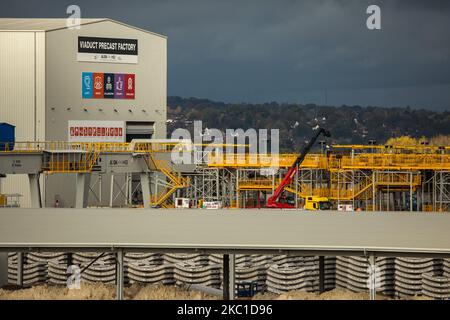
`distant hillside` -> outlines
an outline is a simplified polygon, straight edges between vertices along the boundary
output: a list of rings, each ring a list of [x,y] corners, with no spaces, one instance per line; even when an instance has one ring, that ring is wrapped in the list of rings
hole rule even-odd
[[[406,135],[417,138],[424,137],[430,138],[439,135],[450,135],[450,111],[438,112],[420,109],[400,108],[345,106],[340,107],[293,104],[280,104],[275,102],[260,104],[230,104],[194,98],[168,97],[168,136],[176,128],[187,128],[192,130],[192,120],[202,120],[204,127],[221,129],[219,130],[241,128],[245,130],[249,128],[260,129],[264,128],[269,129],[275,128],[280,129],[280,147],[285,151],[299,150],[304,141],[310,137],[312,127],[319,123],[332,132],[332,143],[353,144],[366,144],[373,139],[382,144],[390,138]]]

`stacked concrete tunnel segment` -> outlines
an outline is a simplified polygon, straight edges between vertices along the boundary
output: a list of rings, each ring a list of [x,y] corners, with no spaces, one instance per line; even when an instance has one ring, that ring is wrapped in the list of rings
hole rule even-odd
[[[431,258],[424,262],[415,257],[417,253],[414,249],[409,251],[413,257],[406,264],[409,255],[401,250],[396,260],[390,251],[376,254],[377,258],[371,263],[366,249],[358,253],[363,257],[347,256],[348,252],[326,252],[306,250],[307,256],[296,257],[297,252],[284,256],[261,254],[259,263],[247,255],[234,255],[241,250],[229,249],[223,250],[229,258],[221,259],[212,252],[194,257],[188,255],[184,257],[167,253],[159,260],[154,256],[151,261],[143,257],[131,262],[127,257],[133,252],[120,250],[121,260],[114,250],[93,263],[83,272],[82,281],[88,282],[97,281],[108,283],[131,283],[135,282],[152,283],[203,285],[224,289],[224,297],[233,297],[234,290],[229,290],[234,282],[254,281],[261,292],[282,293],[288,290],[304,290],[314,292],[331,289],[336,287],[358,292],[367,290],[369,275],[367,271],[371,265],[378,265],[376,271],[381,273],[377,279],[378,283],[371,292],[371,297],[376,292],[389,296],[402,298],[419,295],[440,299],[446,297],[448,290],[446,260]],[[235,196],[235,204],[239,204],[239,198],[249,187],[267,189],[261,178],[250,173],[256,168],[233,168],[228,165],[218,168],[207,163],[180,166],[173,163],[170,158],[170,149],[161,150],[160,145],[149,143],[146,147],[156,148],[139,152],[132,152],[127,144],[113,151],[99,148],[97,158],[87,170],[81,171],[79,165],[65,167],[59,164],[58,156],[52,158],[57,160],[52,163],[45,148],[30,150],[17,149],[13,152],[3,152],[0,156],[0,171],[9,174],[28,174],[33,206],[41,207],[38,174],[76,174],[76,208],[88,207],[88,197],[93,190],[89,182],[93,174],[139,174],[141,186],[146,196],[146,207],[152,206],[151,187],[152,176],[161,174],[171,186],[166,185],[166,190],[172,190],[166,200],[172,199],[176,196],[192,196],[204,199],[226,202]],[[64,283],[63,269],[67,263],[63,257],[41,257],[20,251],[18,255],[10,258],[8,274],[11,282],[30,284],[39,282]],[[344,194],[356,191],[345,189],[352,185],[346,178],[358,176],[371,182],[357,195],[367,192],[377,192],[390,187],[424,192],[427,184],[417,184],[419,174],[402,170],[388,170],[358,173],[331,169],[329,177],[338,181],[336,192]],[[304,197],[306,192],[315,192],[314,184],[319,191],[321,184],[309,179],[323,175],[322,155],[311,155],[306,168],[300,168],[297,189],[291,188],[299,197]],[[428,190],[434,191],[447,188],[445,183],[435,181],[436,177],[442,178],[443,173],[431,173],[427,168],[419,180],[428,182]],[[75,253],[67,260],[84,266],[95,258],[101,250],[91,254]],[[429,194],[440,208],[445,208],[445,198]],[[422,217],[432,217],[437,213],[412,213]],[[17,168],[11,165],[20,158],[21,163],[28,164]],[[320,253],[326,256],[324,263],[320,265]],[[122,267],[123,273],[117,273],[117,261]],[[162,210],[147,212],[153,214],[172,211]],[[421,252],[422,256],[435,255],[431,252]],[[336,197],[338,203],[349,199]],[[404,215],[399,212],[389,212],[390,215]],[[190,182],[177,184],[177,179]],[[56,154],[60,152],[57,148],[50,151]],[[319,163],[315,170],[311,163]],[[426,219],[422,223],[418,228],[424,227]],[[127,166],[115,165],[127,162]],[[232,199],[227,203],[232,207]],[[276,181],[272,177],[272,186]],[[235,214],[234,210],[226,214]],[[211,214],[205,212],[205,218]],[[338,188],[341,183],[345,188]],[[330,221],[324,220],[325,226]],[[443,218],[448,214],[441,213]]]
[[[337,287],[357,292],[369,292],[373,299],[377,293],[402,298],[419,295],[440,299],[448,295],[449,247],[450,240],[448,230],[450,221],[447,213],[364,213],[320,212],[315,214],[286,210],[197,211],[159,210],[154,212],[133,209],[5,209],[0,216],[0,250],[9,252],[20,251],[22,256],[10,254],[10,281],[25,284],[41,282],[60,283],[64,280],[62,272],[68,261],[81,267],[91,264],[80,278],[86,282],[118,283],[118,297],[123,297],[123,286],[132,282],[201,285],[222,288],[225,297],[234,297],[236,283],[249,280],[258,283],[261,292],[281,293],[292,290],[320,291],[321,281],[325,290]],[[31,224],[36,228],[34,232],[23,233]],[[320,256],[325,256],[324,263],[320,267]],[[40,232],[48,228],[53,232]],[[383,236],[387,231],[392,237]],[[84,225],[83,231],[76,225]],[[95,232],[101,226],[103,232]],[[218,223],[222,228],[213,228]],[[414,233],[420,227],[422,232]]]

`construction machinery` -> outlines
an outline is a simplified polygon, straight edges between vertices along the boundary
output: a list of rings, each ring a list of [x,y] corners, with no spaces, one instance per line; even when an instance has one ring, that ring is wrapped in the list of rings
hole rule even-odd
[[[332,206],[332,205],[329,198],[327,197],[309,196],[305,198],[304,209],[307,210],[330,210]]]
[[[279,184],[273,194],[268,200],[267,205],[268,208],[295,208],[295,205],[291,202],[286,199],[288,199],[284,194],[285,190],[291,183],[295,174],[307,155],[319,137],[322,133],[325,137],[330,137],[331,135],[329,131],[324,129],[325,128],[318,127],[315,134],[306,145],[301,152],[294,162],[288,170],[284,177]],[[280,200],[286,200],[284,201],[278,201]]]

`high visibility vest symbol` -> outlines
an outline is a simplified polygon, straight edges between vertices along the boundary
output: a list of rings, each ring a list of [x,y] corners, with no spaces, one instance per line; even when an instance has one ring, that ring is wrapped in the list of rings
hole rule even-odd
[[[107,78],[106,90],[112,90],[112,87],[111,78],[109,75]]]

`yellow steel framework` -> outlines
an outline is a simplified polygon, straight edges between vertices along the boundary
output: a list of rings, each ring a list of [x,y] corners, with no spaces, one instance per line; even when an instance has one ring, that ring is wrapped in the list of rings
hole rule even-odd
[[[336,170],[345,169],[398,170],[450,170],[450,147],[392,147],[395,153],[387,152],[392,149],[381,146],[365,146],[353,145],[349,146],[337,145],[332,149],[350,149],[353,153],[344,155],[334,154],[329,155],[323,154],[308,154],[300,168]],[[16,142],[13,148],[6,146],[0,153],[14,153],[45,152],[51,154],[44,169],[56,172],[85,172],[91,169],[100,153],[129,152],[137,154],[144,154],[160,152],[185,151],[193,151],[195,147],[203,147],[226,148],[227,144],[191,144],[183,142],[148,142],[114,143],[46,142]],[[297,154],[255,154],[217,153],[213,152],[208,155],[207,166],[219,168],[269,168],[273,167],[282,168],[290,167],[296,158]],[[379,151],[371,153],[354,153],[353,150],[375,149]],[[69,154],[73,157],[64,156]]]
[[[166,191],[159,195],[155,195],[151,197],[151,206],[160,207],[158,206],[169,208],[167,207],[172,207],[173,204],[170,202],[172,194],[178,189],[187,187],[189,184],[189,179],[181,176],[176,173],[167,165],[166,161],[161,160],[157,159],[149,152],[144,158],[146,161],[148,166],[151,167],[151,164],[160,172],[164,174],[169,180],[171,182],[171,186]]]
[[[404,154],[367,153],[355,155],[337,155],[311,154],[306,157],[300,168],[322,169],[332,170],[349,169],[393,170],[450,170],[450,154]],[[293,154],[269,155],[233,154],[231,155],[223,155],[219,157],[216,155],[210,155],[208,162],[208,167],[233,168],[270,168],[274,167],[285,168],[290,167],[298,155]]]
[[[376,208],[375,199],[378,193],[387,190],[392,193],[392,190],[407,190],[411,194],[418,189],[423,193],[429,193],[433,196],[422,196],[425,208],[440,202],[440,208],[450,207],[450,146],[437,147],[423,146],[411,147],[359,145],[334,145],[331,152],[320,154],[309,154],[299,168],[299,173],[306,171],[320,173],[326,180],[317,182],[314,177],[307,182],[300,178],[285,189],[300,198],[311,196],[329,197],[333,201],[364,201]],[[201,152],[207,155],[205,163],[197,164],[204,169],[222,170],[228,182],[215,182],[215,197],[219,197],[219,187],[228,190],[221,197],[229,199],[229,203],[238,203],[239,192],[263,191],[268,193],[275,189],[282,175],[266,175],[258,173],[240,178],[234,173],[243,170],[275,170],[289,168],[296,159],[297,154],[281,154],[277,155],[244,153],[240,154],[224,152],[235,148],[228,149],[226,144],[194,144],[186,141],[174,142],[154,142],[147,140],[140,140],[129,143],[28,142],[17,142],[12,145],[5,145],[1,153],[43,153],[43,171],[49,173],[76,173],[91,172],[101,153],[127,153],[141,155],[153,169],[162,173],[167,179],[167,187],[165,192],[151,199],[151,205],[165,207],[170,206],[175,191],[189,187],[191,183],[186,177],[179,174],[165,161],[155,159],[154,155],[158,153],[179,152]],[[212,152],[205,153],[206,146]],[[236,191],[236,196],[231,195]]]
[[[277,155],[263,154],[210,154],[207,163],[209,167],[219,167],[223,168],[227,167],[232,168],[270,168],[275,167],[286,168],[290,167],[297,158],[297,154],[281,154]],[[316,154],[307,155],[301,167],[306,168],[321,168],[325,169],[327,166],[327,159],[324,155]]]

